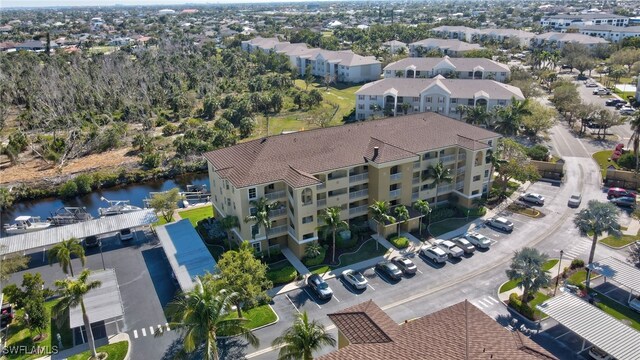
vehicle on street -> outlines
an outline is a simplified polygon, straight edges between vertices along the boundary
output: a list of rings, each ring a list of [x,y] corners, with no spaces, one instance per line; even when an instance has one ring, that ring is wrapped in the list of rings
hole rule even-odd
[[[449,257],[454,258],[460,258],[464,253],[464,251],[454,243],[452,241],[448,240],[437,239],[433,241],[433,244],[443,250]]]
[[[322,277],[317,274],[312,274],[307,281],[308,286],[322,299],[329,299],[333,296],[333,292],[329,286]]]
[[[466,238],[462,237],[458,237],[451,240],[453,242],[459,247],[467,254],[470,254],[474,253],[476,249],[474,245],[467,240]]]
[[[99,245],[100,243],[99,238],[98,240],[97,236],[89,236],[84,239],[85,246],[88,247],[95,247]]]
[[[376,270],[380,272],[385,274],[388,277],[393,280],[399,280],[401,279],[402,271],[394,264],[390,261],[382,261],[378,263],[377,263],[375,267]]]
[[[615,106],[616,109],[619,110],[624,107],[630,107],[630,105],[629,103],[624,101],[619,101]]]
[[[538,205],[544,205],[545,198],[541,195],[536,193],[526,193],[520,197],[520,200]]]
[[[609,95],[611,94],[610,90],[603,88],[598,88],[593,91],[593,95]]]
[[[133,233],[130,229],[126,228],[127,229],[122,229],[119,233],[119,235],[118,235],[121,241],[133,240]]]
[[[595,360],[614,360],[616,359],[612,356],[608,354],[599,348],[595,346],[593,346],[589,349],[588,353],[591,358]]]
[[[614,187],[609,189],[607,192],[607,199],[609,199],[621,197],[631,197],[635,198],[636,197],[636,193],[622,188]]]
[[[633,115],[636,111],[633,107],[627,106],[622,106],[624,107],[620,108],[620,115]]]
[[[420,252],[422,255],[436,263],[444,263],[448,260],[448,255],[440,248],[435,246],[423,245],[420,250]]]
[[[514,227],[513,223],[507,219],[503,217],[495,217],[487,220],[487,225],[508,232],[512,232]]]
[[[623,207],[628,207],[634,209],[636,206],[636,199],[633,197],[620,197],[618,198],[613,198],[609,200],[612,203],[618,206]]]
[[[417,268],[415,264],[409,259],[403,256],[397,256],[392,259],[393,264],[395,264],[403,273],[408,275],[410,274],[414,274],[417,272]]]
[[[364,276],[361,273],[351,269],[348,269],[342,272],[342,276],[344,280],[356,289],[366,289],[368,282]]]
[[[623,103],[621,104],[626,104],[626,101],[620,99],[614,98],[610,99],[608,99],[605,101],[605,105],[608,106],[615,106],[618,104]]]
[[[640,312],[640,296],[636,296],[631,300],[629,302],[629,307],[638,312]]]
[[[490,247],[491,243],[490,239],[483,235],[476,232],[469,232],[464,235],[465,240],[466,239],[472,244],[479,248],[483,249],[487,249]]]
[[[580,206],[582,198],[582,197],[581,193],[577,193],[571,195],[568,201],[568,206],[576,208]]]

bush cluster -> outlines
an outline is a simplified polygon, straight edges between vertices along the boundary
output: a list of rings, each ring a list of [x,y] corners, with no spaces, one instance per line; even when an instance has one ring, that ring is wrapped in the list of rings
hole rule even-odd
[[[457,212],[455,209],[446,207],[441,207],[443,208],[438,208],[432,211],[430,218],[431,223],[437,222],[446,219],[451,218],[455,216]]]
[[[409,240],[405,237],[401,237],[395,236],[390,239],[390,241],[396,248],[401,249],[407,248],[409,245]]]
[[[285,284],[292,281],[297,277],[297,273],[294,267],[289,265],[279,269],[270,270],[267,273],[267,278],[272,282],[274,286],[281,284]]]
[[[315,257],[311,258],[307,257],[304,257],[303,262],[305,266],[310,267],[322,264],[325,258],[326,254],[327,246],[323,245],[319,255]]]
[[[573,271],[575,269],[584,267],[585,265],[584,261],[580,259],[573,259],[571,263],[570,267]]]
[[[526,155],[532,159],[532,160],[543,161],[547,161],[549,158],[549,149],[546,147],[542,145],[536,145],[534,146],[526,149]]]
[[[509,306],[527,318],[531,320],[535,320],[534,310],[526,303],[522,302],[519,297],[516,293],[512,293],[509,297]]]

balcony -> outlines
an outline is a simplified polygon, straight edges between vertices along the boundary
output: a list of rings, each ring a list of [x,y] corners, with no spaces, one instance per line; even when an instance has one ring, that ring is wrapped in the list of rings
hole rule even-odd
[[[419,198],[419,193],[412,193],[412,195],[411,200],[414,201],[418,200]]]
[[[414,162],[413,165],[413,169],[419,169],[421,164],[420,164],[419,160],[418,162]]]
[[[349,182],[351,183],[363,181],[367,181],[368,179],[368,172],[349,176]]]
[[[390,176],[390,180],[392,181],[396,181],[401,180],[402,176],[402,173],[394,173],[396,174],[391,174]]]
[[[269,216],[272,217],[276,217],[281,216],[286,214],[287,209],[285,208],[280,208],[282,209],[277,209],[269,211]]]
[[[317,200],[317,205],[318,207],[322,207],[326,206],[327,200],[326,198],[322,199]]]
[[[395,190],[391,190],[389,194],[390,198],[394,198],[399,197],[401,193],[401,189],[397,189]]]
[[[417,184],[421,182],[421,178],[417,177],[418,178],[412,178],[412,184]]]
[[[364,190],[357,191],[349,193],[349,199],[351,200],[362,197],[367,197],[368,195],[368,189],[364,189]]]
[[[444,185],[440,185],[438,188],[438,192],[441,193],[448,192],[454,189],[452,184],[446,184]]]
[[[456,190],[461,191],[463,190],[464,186],[464,181],[460,181],[456,183]]]
[[[287,232],[288,225],[284,224],[285,225],[274,226],[270,229],[267,232],[269,236],[273,236],[280,235]]]
[[[457,174],[459,175],[463,175],[465,173],[466,167],[464,166],[457,168]]]
[[[275,200],[283,198],[286,196],[286,192],[283,190],[279,191],[277,191],[270,193],[266,193],[264,197],[270,200]]]
[[[368,211],[369,206],[367,205],[363,205],[361,206],[360,206],[352,208],[349,209],[349,215],[352,216],[364,214],[366,214]]]
[[[323,183],[317,185],[317,190],[322,190],[326,188],[326,183],[323,182]]]
[[[455,154],[453,155],[449,155],[440,157],[440,162],[445,163],[454,162],[456,160],[456,156]]]

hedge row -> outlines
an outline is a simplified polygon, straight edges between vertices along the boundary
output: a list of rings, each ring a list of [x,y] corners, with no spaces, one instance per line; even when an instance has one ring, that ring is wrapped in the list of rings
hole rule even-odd
[[[514,309],[527,318],[535,321],[534,309],[530,307],[527,303],[522,302],[519,297],[516,293],[512,293],[509,297],[509,305]]]

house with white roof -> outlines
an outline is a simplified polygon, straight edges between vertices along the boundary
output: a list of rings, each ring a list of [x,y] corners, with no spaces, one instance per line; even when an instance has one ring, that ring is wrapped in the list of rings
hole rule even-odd
[[[442,58],[433,57],[427,58],[410,57],[391,63],[385,67],[383,73],[385,78],[431,78],[438,75],[442,75],[447,78],[468,79],[490,79],[502,82],[506,82],[510,77],[511,72],[509,66],[486,58],[451,58],[446,56]]]
[[[483,50],[484,48],[477,44],[472,44],[455,39],[441,39],[429,38],[409,44],[409,53],[411,57],[418,57],[423,53],[433,50],[440,51],[443,55],[447,55],[453,57],[459,57],[464,55],[464,53],[475,50]]]
[[[503,42],[509,39],[516,39],[519,46],[528,47],[532,38],[536,35],[535,34],[527,31],[512,29],[493,28],[485,29],[476,29],[464,26],[439,26],[431,30],[435,35],[451,39],[457,39],[472,43],[476,43],[482,41],[493,40],[497,42]]]
[[[556,48],[560,49],[565,45],[569,43],[575,43],[584,45],[590,48],[594,48],[596,46],[609,44],[609,41],[602,38],[576,33],[569,33],[549,32],[537,35],[532,40],[532,46],[535,46],[545,48]]]
[[[427,112],[435,112],[457,119],[461,119],[460,106],[483,106],[489,111],[498,106],[506,106],[510,104],[512,99],[521,100],[525,99],[519,88],[492,80],[481,80],[445,79],[442,75],[438,75],[434,78],[429,79],[421,78],[387,78],[366,84],[356,91],[356,116],[357,120],[363,120],[376,116],[382,116],[386,107],[395,115],[408,114]]]
[[[640,26],[619,27],[610,25],[591,25],[575,29],[581,34],[596,37],[602,38],[613,43],[617,43],[628,37],[636,37],[640,36]]]
[[[570,27],[581,27],[591,25],[608,25],[620,27],[628,26],[630,18],[613,14],[599,13],[589,13],[587,14],[562,14],[546,16],[542,17],[540,21],[541,26],[555,29],[557,30],[566,29]]]

